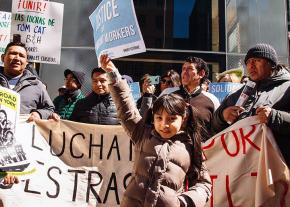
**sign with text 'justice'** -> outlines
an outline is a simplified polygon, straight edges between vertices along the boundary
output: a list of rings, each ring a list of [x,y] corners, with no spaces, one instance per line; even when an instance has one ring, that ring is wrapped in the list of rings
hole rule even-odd
[[[111,59],[127,56],[138,53],[145,52],[146,50],[142,35],[140,30],[136,16],[134,7],[133,0],[103,0],[98,6],[95,11],[91,14],[89,18],[91,22],[93,29],[95,45],[96,54],[99,59],[101,54],[108,54]]]

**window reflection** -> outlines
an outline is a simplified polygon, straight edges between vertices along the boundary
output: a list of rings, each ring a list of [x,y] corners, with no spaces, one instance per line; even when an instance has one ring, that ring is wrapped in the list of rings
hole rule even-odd
[[[150,48],[178,49],[212,51],[219,51],[219,48],[224,48],[224,46],[221,47],[220,44],[224,44],[224,41],[220,42],[220,31],[219,27],[220,23],[225,18],[219,18],[219,15],[224,15],[224,13],[219,11],[219,0],[164,0],[148,1],[147,8],[150,8],[150,11],[143,8],[144,2],[140,0],[135,0],[134,2],[137,16],[138,14],[139,23],[146,46]],[[152,27],[156,29],[152,32]],[[142,21],[146,18],[146,21]]]

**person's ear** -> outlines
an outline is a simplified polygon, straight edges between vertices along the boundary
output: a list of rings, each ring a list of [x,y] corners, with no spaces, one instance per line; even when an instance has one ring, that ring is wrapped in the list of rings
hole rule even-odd
[[[1,60],[4,64],[4,56],[6,55],[2,54],[1,56]]]
[[[198,73],[201,78],[203,78],[205,75],[205,70],[203,69],[198,72]]]

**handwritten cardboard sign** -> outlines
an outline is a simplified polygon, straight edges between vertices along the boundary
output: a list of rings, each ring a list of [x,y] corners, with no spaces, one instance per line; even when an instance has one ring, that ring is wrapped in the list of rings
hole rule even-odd
[[[0,55],[4,53],[6,46],[10,41],[10,37],[11,23],[11,14],[10,12],[6,12],[0,11]],[[3,65],[2,61],[0,59],[0,65]]]
[[[43,0],[13,0],[12,5],[12,18],[11,35],[18,34],[21,36],[21,41],[26,44],[28,52],[28,61],[33,62],[37,62],[53,64],[60,64],[61,44],[62,33],[63,15],[63,4],[59,3],[51,2]]]

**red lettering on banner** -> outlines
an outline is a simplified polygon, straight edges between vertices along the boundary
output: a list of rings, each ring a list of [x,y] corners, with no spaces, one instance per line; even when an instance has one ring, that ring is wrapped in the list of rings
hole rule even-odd
[[[227,201],[228,205],[226,206],[231,207],[243,207],[240,205],[234,205],[233,199],[232,196],[230,189],[230,180],[229,175],[225,175],[225,190],[227,197]],[[215,206],[214,204],[215,196],[214,198],[215,185],[216,181],[219,181],[224,178],[223,176],[215,175],[210,175],[212,185],[211,190],[212,194],[210,200],[210,207],[214,207]],[[285,192],[283,198],[284,199],[283,201],[285,204],[285,198],[288,191],[288,187],[286,182],[286,184],[287,190],[285,187]],[[252,176],[257,176],[257,172],[253,172],[249,174]],[[221,189],[219,189],[219,194],[223,194],[223,192],[220,192]],[[283,207],[286,205],[281,205],[281,207]],[[282,184],[284,184],[283,182]]]
[[[234,157],[238,155],[239,153],[246,154],[247,152],[247,143],[249,143],[249,146],[252,147],[258,151],[260,151],[260,147],[255,144],[252,140],[251,137],[254,133],[256,131],[256,127],[257,126],[253,125],[251,126],[251,130],[247,133],[246,134],[243,128],[241,128],[237,130],[230,131],[221,135],[220,139],[224,150],[230,157]],[[212,141],[201,149],[206,150],[207,150],[211,148],[213,148],[213,147],[215,143],[216,139],[215,137]],[[231,140],[230,140],[233,146],[232,148],[236,147],[230,151],[227,141],[226,137],[229,133],[231,134],[230,139],[233,139]],[[241,149],[242,147],[242,151]]]
[[[2,41],[6,41],[8,35],[0,34],[0,43]]]
[[[225,141],[225,134],[222,134],[221,139],[221,140],[223,147],[227,154],[231,156],[231,157],[235,157],[239,152],[240,147],[239,140],[239,139],[235,131],[231,131],[231,132],[233,135],[235,139],[236,145],[236,152],[232,153],[230,153],[230,151],[228,149],[227,145]]]
[[[226,191],[227,195],[228,205],[230,207],[235,207],[232,200],[231,193],[229,187],[229,175],[226,175]],[[238,207],[237,205],[236,207]]]
[[[257,172],[253,172],[250,174],[252,177],[256,177],[257,176]]]
[[[281,190],[278,192],[282,192],[278,194],[281,195],[279,206],[280,207],[286,207],[286,197],[289,190],[289,187],[287,182],[283,181],[277,181],[279,182],[275,182],[276,188],[278,184],[279,185],[282,186]],[[231,191],[230,188],[230,179],[229,175],[226,175],[226,181],[225,183],[228,207],[241,207],[241,205],[234,205],[234,204]],[[210,200],[210,207],[214,207],[214,199],[215,183],[216,181],[221,179],[222,178],[218,175],[210,175],[212,185],[211,190],[212,194]],[[251,177],[255,177],[257,176],[257,172],[251,172],[249,173]],[[221,193],[220,191],[219,193]]]
[[[259,151],[260,151],[260,148],[252,142],[252,140],[248,138],[255,132],[256,128],[256,126],[254,125],[250,126],[252,127],[251,131],[248,134],[244,135],[244,132],[242,128],[239,129],[241,135],[243,147],[243,154],[246,154],[246,142],[247,140],[249,144]]]
[[[210,207],[213,207],[214,205],[214,198],[213,200],[214,196],[214,180],[218,178],[218,176],[216,175],[210,175],[212,185],[211,190],[212,193],[210,201]]]
[[[214,145],[215,141],[215,139],[212,139],[210,143],[207,145],[202,147],[203,150],[209,149],[210,148]]]

